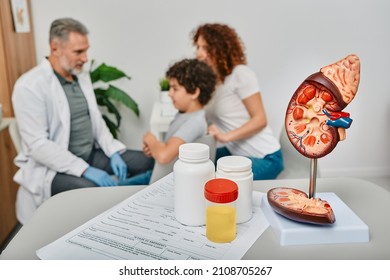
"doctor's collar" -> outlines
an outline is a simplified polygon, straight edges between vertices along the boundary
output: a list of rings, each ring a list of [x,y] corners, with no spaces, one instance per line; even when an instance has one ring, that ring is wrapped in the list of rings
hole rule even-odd
[[[77,76],[73,75],[72,74],[73,80],[73,81],[68,80],[66,79],[53,69],[54,74],[56,75],[59,80],[62,86],[63,85],[77,83],[78,81],[78,80]]]

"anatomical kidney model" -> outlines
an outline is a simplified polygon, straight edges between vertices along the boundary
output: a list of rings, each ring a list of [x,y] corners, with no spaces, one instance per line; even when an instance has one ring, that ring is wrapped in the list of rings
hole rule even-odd
[[[333,223],[335,220],[332,209],[326,201],[314,198],[317,163],[317,159],[329,154],[336,146],[338,142],[346,138],[345,129],[349,128],[352,122],[350,114],[342,111],[354,98],[357,92],[360,80],[360,61],[358,56],[352,54],[337,62],[321,68],[320,71],[307,77],[294,93],[287,107],[285,122],[286,132],[290,141],[297,151],[306,157],[311,158],[310,189],[308,198],[300,192],[297,197],[298,190],[287,188],[281,188],[273,189],[268,192],[268,200],[276,212],[296,221],[321,224],[326,223]]]
[[[319,158],[324,156],[331,152],[339,141],[345,140],[345,129],[349,127],[352,121],[349,117],[348,113],[342,111],[354,98],[358,89],[360,78],[360,63],[359,58],[355,55],[350,55],[345,58],[333,64],[321,68],[319,72],[309,76],[299,87],[294,94],[289,103],[286,114],[285,122],[285,126],[288,137],[295,148],[303,155],[310,158]]]

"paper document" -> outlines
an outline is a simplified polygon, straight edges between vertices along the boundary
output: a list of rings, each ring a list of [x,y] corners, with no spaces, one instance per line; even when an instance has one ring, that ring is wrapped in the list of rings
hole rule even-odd
[[[205,235],[205,226],[197,227],[185,226],[176,221],[173,206],[174,202],[173,197],[174,191],[173,172],[160,180],[137,193],[50,244],[38,250],[36,255],[41,259],[172,259],[176,260],[185,259],[240,259],[258,238],[267,228],[269,224],[260,207],[262,193],[254,192],[254,199],[256,203],[253,208],[253,217],[250,221],[237,225],[237,237],[232,243],[215,243],[208,240]]]

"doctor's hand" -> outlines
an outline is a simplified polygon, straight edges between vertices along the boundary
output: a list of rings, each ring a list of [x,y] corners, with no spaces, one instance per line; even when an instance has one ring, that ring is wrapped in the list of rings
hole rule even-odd
[[[125,162],[118,152],[116,153],[115,153],[111,156],[110,163],[112,169],[115,175],[118,177],[119,181],[120,182],[125,180],[127,176],[127,166]]]
[[[116,186],[117,184],[110,175],[106,172],[100,169],[90,166],[85,170],[85,171],[82,176],[87,179],[95,183],[96,185],[101,186]]]

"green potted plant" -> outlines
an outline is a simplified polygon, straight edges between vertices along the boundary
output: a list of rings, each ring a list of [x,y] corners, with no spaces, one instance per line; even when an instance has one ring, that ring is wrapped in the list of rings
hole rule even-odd
[[[169,91],[169,82],[167,78],[161,78],[159,82],[160,86],[160,90],[163,91]]]
[[[107,115],[103,114],[103,118],[114,138],[117,138],[121,121],[121,115],[117,107],[114,103],[114,100],[124,105],[132,111],[139,117],[139,113],[138,104],[124,91],[117,87],[116,87],[109,83],[123,78],[132,79],[127,74],[115,67],[107,65],[104,63],[93,69],[94,60],[91,61],[90,75],[98,105],[107,108],[108,113],[112,114],[115,118],[115,120],[110,119]]]
[[[170,88],[169,84],[169,80],[166,78],[162,78],[159,80],[160,90],[160,101],[163,103],[169,103],[171,102],[171,98],[169,96],[169,88]]]

